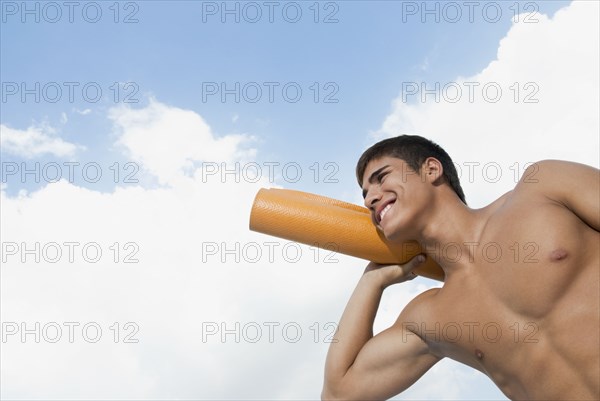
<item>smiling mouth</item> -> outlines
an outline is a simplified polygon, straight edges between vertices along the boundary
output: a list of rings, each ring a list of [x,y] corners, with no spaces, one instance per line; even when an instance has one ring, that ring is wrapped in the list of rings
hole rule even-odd
[[[393,201],[388,204],[383,208],[378,217],[378,222],[380,226],[384,218],[388,212],[392,207],[395,203],[395,201]]]

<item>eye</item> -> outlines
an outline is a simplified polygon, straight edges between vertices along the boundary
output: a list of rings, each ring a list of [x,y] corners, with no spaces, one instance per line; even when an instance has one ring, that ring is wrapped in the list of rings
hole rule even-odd
[[[377,177],[377,181],[380,183],[384,182],[383,181],[383,180],[387,174],[387,172],[384,172],[380,173]]]

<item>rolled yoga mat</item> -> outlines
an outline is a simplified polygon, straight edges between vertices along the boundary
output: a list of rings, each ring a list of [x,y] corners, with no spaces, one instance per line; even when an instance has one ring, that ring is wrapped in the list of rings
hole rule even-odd
[[[423,251],[420,245],[415,241],[398,244],[390,244],[373,224],[368,209],[357,205],[310,193],[284,189],[266,189],[262,188],[257,194],[252,207],[250,218],[250,230],[329,250],[383,264],[402,264]],[[438,264],[428,256],[426,261],[414,272],[422,276],[440,281],[444,281],[444,272]]]

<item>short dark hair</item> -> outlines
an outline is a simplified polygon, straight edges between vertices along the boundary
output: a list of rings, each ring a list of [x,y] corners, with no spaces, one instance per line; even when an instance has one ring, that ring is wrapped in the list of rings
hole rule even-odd
[[[403,135],[386,139],[379,142],[367,149],[361,156],[357,163],[356,170],[356,174],[359,186],[362,186],[363,176],[368,163],[372,160],[387,156],[397,158],[406,162],[409,167],[417,173],[419,173],[423,162],[429,157],[433,157],[440,161],[443,167],[443,176],[445,180],[459,197],[462,202],[466,204],[465,196],[461,187],[456,169],[452,160],[445,150],[432,141],[417,135]]]

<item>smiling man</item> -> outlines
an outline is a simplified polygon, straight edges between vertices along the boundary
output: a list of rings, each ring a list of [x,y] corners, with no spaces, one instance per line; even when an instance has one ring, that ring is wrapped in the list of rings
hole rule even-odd
[[[382,293],[386,287],[412,279],[422,256],[417,256],[404,265],[368,265],[347,305],[328,353],[322,397],[326,399],[386,399],[404,391],[442,358],[449,357],[487,374],[509,399],[554,400],[600,400],[600,333],[600,172],[595,168],[571,162],[549,160],[536,163],[528,168],[514,189],[480,210],[467,207],[453,162],[442,148],[423,137],[406,135],[379,142],[364,152],[357,165],[357,178],[374,223],[389,241],[400,243],[409,240],[418,240],[424,249],[452,249],[456,251],[429,253],[445,271],[445,285],[424,292],[410,302],[391,327],[373,337],[373,324]]]

